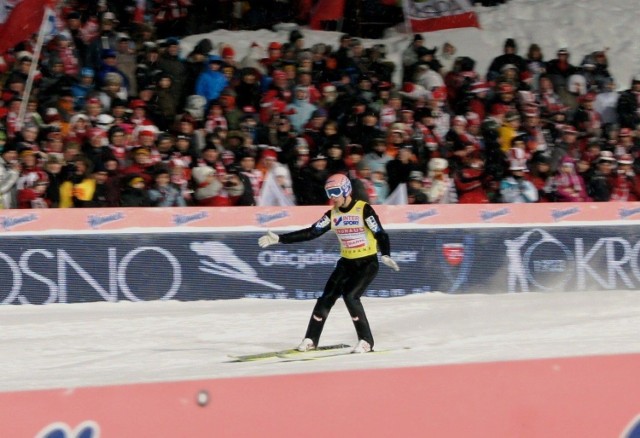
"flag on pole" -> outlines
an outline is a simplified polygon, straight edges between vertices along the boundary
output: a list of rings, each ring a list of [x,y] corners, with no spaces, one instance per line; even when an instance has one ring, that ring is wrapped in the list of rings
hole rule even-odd
[[[41,26],[45,12],[45,8],[55,6],[56,0],[0,0],[0,36],[0,53],[4,53],[19,43],[26,40],[30,39],[32,35],[38,32]]]
[[[267,174],[259,195],[257,199],[257,206],[291,206],[295,205],[293,196],[293,192],[289,193],[282,188],[277,180],[278,176],[284,177],[285,182],[290,186],[290,174],[287,168],[283,165],[279,165],[276,169],[271,170]]]
[[[403,9],[406,21],[410,27],[412,32],[416,33],[436,31],[446,29],[469,27],[480,27],[478,19],[469,0],[403,0]]]
[[[322,30],[322,21],[334,21],[341,20],[344,16],[345,4],[345,0],[319,0],[315,7],[311,10],[311,16],[310,27],[314,30]]]
[[[408,205],[408,196],[407,187],[406,183],[400,183],[397,187],[384,201],[384,205]]]

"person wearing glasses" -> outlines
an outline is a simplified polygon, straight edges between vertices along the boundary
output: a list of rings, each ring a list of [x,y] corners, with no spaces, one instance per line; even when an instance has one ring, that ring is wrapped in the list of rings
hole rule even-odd
[[[311,240],[319,237],[332,229],[337,235],[341,249],[341,257],[338,262],[313,310],[305,336],[297,349],[301,351],[314,350],[317,346],[326,320],[337,299],[342,296],[354,324],[359,341],[351,352],[362,353],[373,351],[374,341],[366,315],[360,298],[377,274],[379,268],[378,249],[382,255],[382,262],[395,271],[399,271],[399,265],[390,257],[390,243],[389,238],[373,208],[366,202],[352,198],[352,187],[349,178],[342,174],[333,174],[327,180],[325,186],[326,194],[333,207],[308,228],[279,235],[269,231],[258,240],[259,246],[264,248],[277,243],[287,244]]]

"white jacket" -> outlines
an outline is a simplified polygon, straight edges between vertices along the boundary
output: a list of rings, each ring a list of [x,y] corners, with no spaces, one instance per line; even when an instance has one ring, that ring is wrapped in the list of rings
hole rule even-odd
[[[19,172],[13,169],[9,168],[9,164],[0,156],[0,208],[4,209],[17,208],[17,198],[16,183],[19,176]]]

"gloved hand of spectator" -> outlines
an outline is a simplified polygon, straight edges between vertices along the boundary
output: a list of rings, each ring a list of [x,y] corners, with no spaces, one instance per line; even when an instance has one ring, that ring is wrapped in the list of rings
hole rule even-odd
[[[397,272],[400,269],[397,263],[389,256],[383,255],[382,258],[381,257],[383,263],[392,269]]]
[[[273,245],[279,242],[279,236],[271,231],[268,231],[267,234],[266,234],[262,236],[258,239],[258,243],[261,248],[265,248],[269,246]]]

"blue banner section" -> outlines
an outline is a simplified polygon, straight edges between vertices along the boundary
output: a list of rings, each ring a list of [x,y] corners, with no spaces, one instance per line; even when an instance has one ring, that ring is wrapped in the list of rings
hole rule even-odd
[[[337,238],[329,234],[310,242],[288,245],[276,245],[262,250],[257,244],[258,232],[225,232],[219,233],[128,234],[19,237],[4,236],[0,240],[0,301],[4,304],[70,303],[99,301],[176,299],[181,300],[226,299],[243,297],[313,299],[321,293],[338,257]],[[619,289],[636,289],[640,284],[639,254],[640,236],[635,226],[501,228],[410,230],[391,230],[392,254],[402,270],[397,273],[381,264],[380,273],[365,295],[375,297],[387,297],[435,291],[450,293],[494,293],[536,291],[573,291]]]

